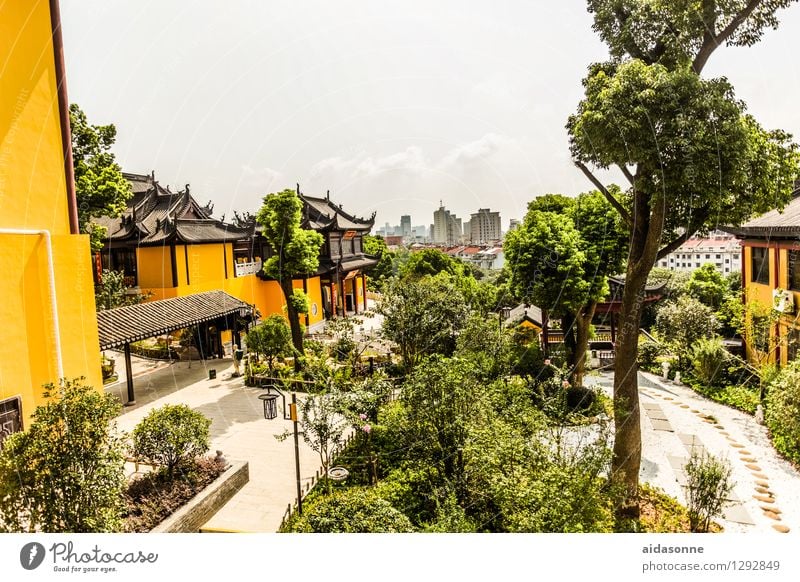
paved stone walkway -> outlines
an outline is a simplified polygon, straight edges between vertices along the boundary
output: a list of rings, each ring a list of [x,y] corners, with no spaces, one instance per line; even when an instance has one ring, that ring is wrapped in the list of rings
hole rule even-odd
[[[209,360],[202,362],[181,362],[161,367],[136,379],[137,404],[133,407],[126,407],[117,422],[122,430],[129,431],[153,409],[166,404],[185,404],[211,418],[211,451],[222,450],[228,460],[245,460],[249,462],[250,481],[203,529],[212,531],[274,532],[278,529],[287,506],[296,496],[296,487],[293,438],[280,442],[274,436],[292,428],[292,422],[283,420],[279,409],[279,418],[269,421],[264,419],[262,402],[258,399],[261,389],[244,387],[243,378],[231,378],[233,370],[230,360]],[[320,466],[319,456],[305,444],[300,437],[300,462],[303,487],[308,486]],[[209,368],[217,369],[217,379],[208,380]]]
[[[800,528],[800,473],[774,451],[764,427],[755,422],[752,416],[706,399],[689,388],[664,382],[655,376],[642,373],[639,380],[643,453],[640,478],[656,486],[685,503],[686,476],[684,467],[693,450],[705,450],[731,463],[735,485],[721,523],[727,532],[788,532]],[[610,394],[612,382],[611,376],[606,374],[592,378]]]

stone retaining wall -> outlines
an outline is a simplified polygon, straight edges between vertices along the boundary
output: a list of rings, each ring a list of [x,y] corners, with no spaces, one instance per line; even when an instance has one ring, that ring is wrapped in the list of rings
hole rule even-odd
[[[240,461],[233,464],[213,482],[184,506],[170,516],[150,532],[157,533],[194,533],[199,532],[202,525],[209,521],[231,498],[238,491],[249,481],[249,463]]]

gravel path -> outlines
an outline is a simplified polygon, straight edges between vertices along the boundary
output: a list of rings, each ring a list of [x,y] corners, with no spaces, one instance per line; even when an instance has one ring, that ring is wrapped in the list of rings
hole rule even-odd
[[[752,416],[709,400],[685,386],[678,386],[650,374],[640,373],[639,384],[643,451],[640,477],[642,481],[655,485],[685,504],[685,475],[683,468],[695,447],[729,461],[733,470],[734,489],[723,519],[719,520],[726,532],[800,532],[800,473],[778,455],[771,444],[765,427],[757,423]],[[612,391],[612,375],[600,374],[586,379],[601,386],[609,395]]]

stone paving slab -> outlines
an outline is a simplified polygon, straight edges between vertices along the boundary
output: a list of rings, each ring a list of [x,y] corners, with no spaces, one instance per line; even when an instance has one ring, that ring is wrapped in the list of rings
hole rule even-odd
[[[662,431],[675,432],[668,420],[654,419],[650,419],[653,426],[653,430]]]

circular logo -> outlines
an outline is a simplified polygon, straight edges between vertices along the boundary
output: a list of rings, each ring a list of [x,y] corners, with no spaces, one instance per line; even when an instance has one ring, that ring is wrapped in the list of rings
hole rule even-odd
[[[23,568],[27,570],[33,570],[39,567],[42,563],[45,557],[45,549],[43,545],[37,542],[30,542],[23,546],[20,552],[20,562]]]
[[[316,316],[318,312],[318,308],[316,303],[313,303],[311,307],[311,309],[312,315]]]

